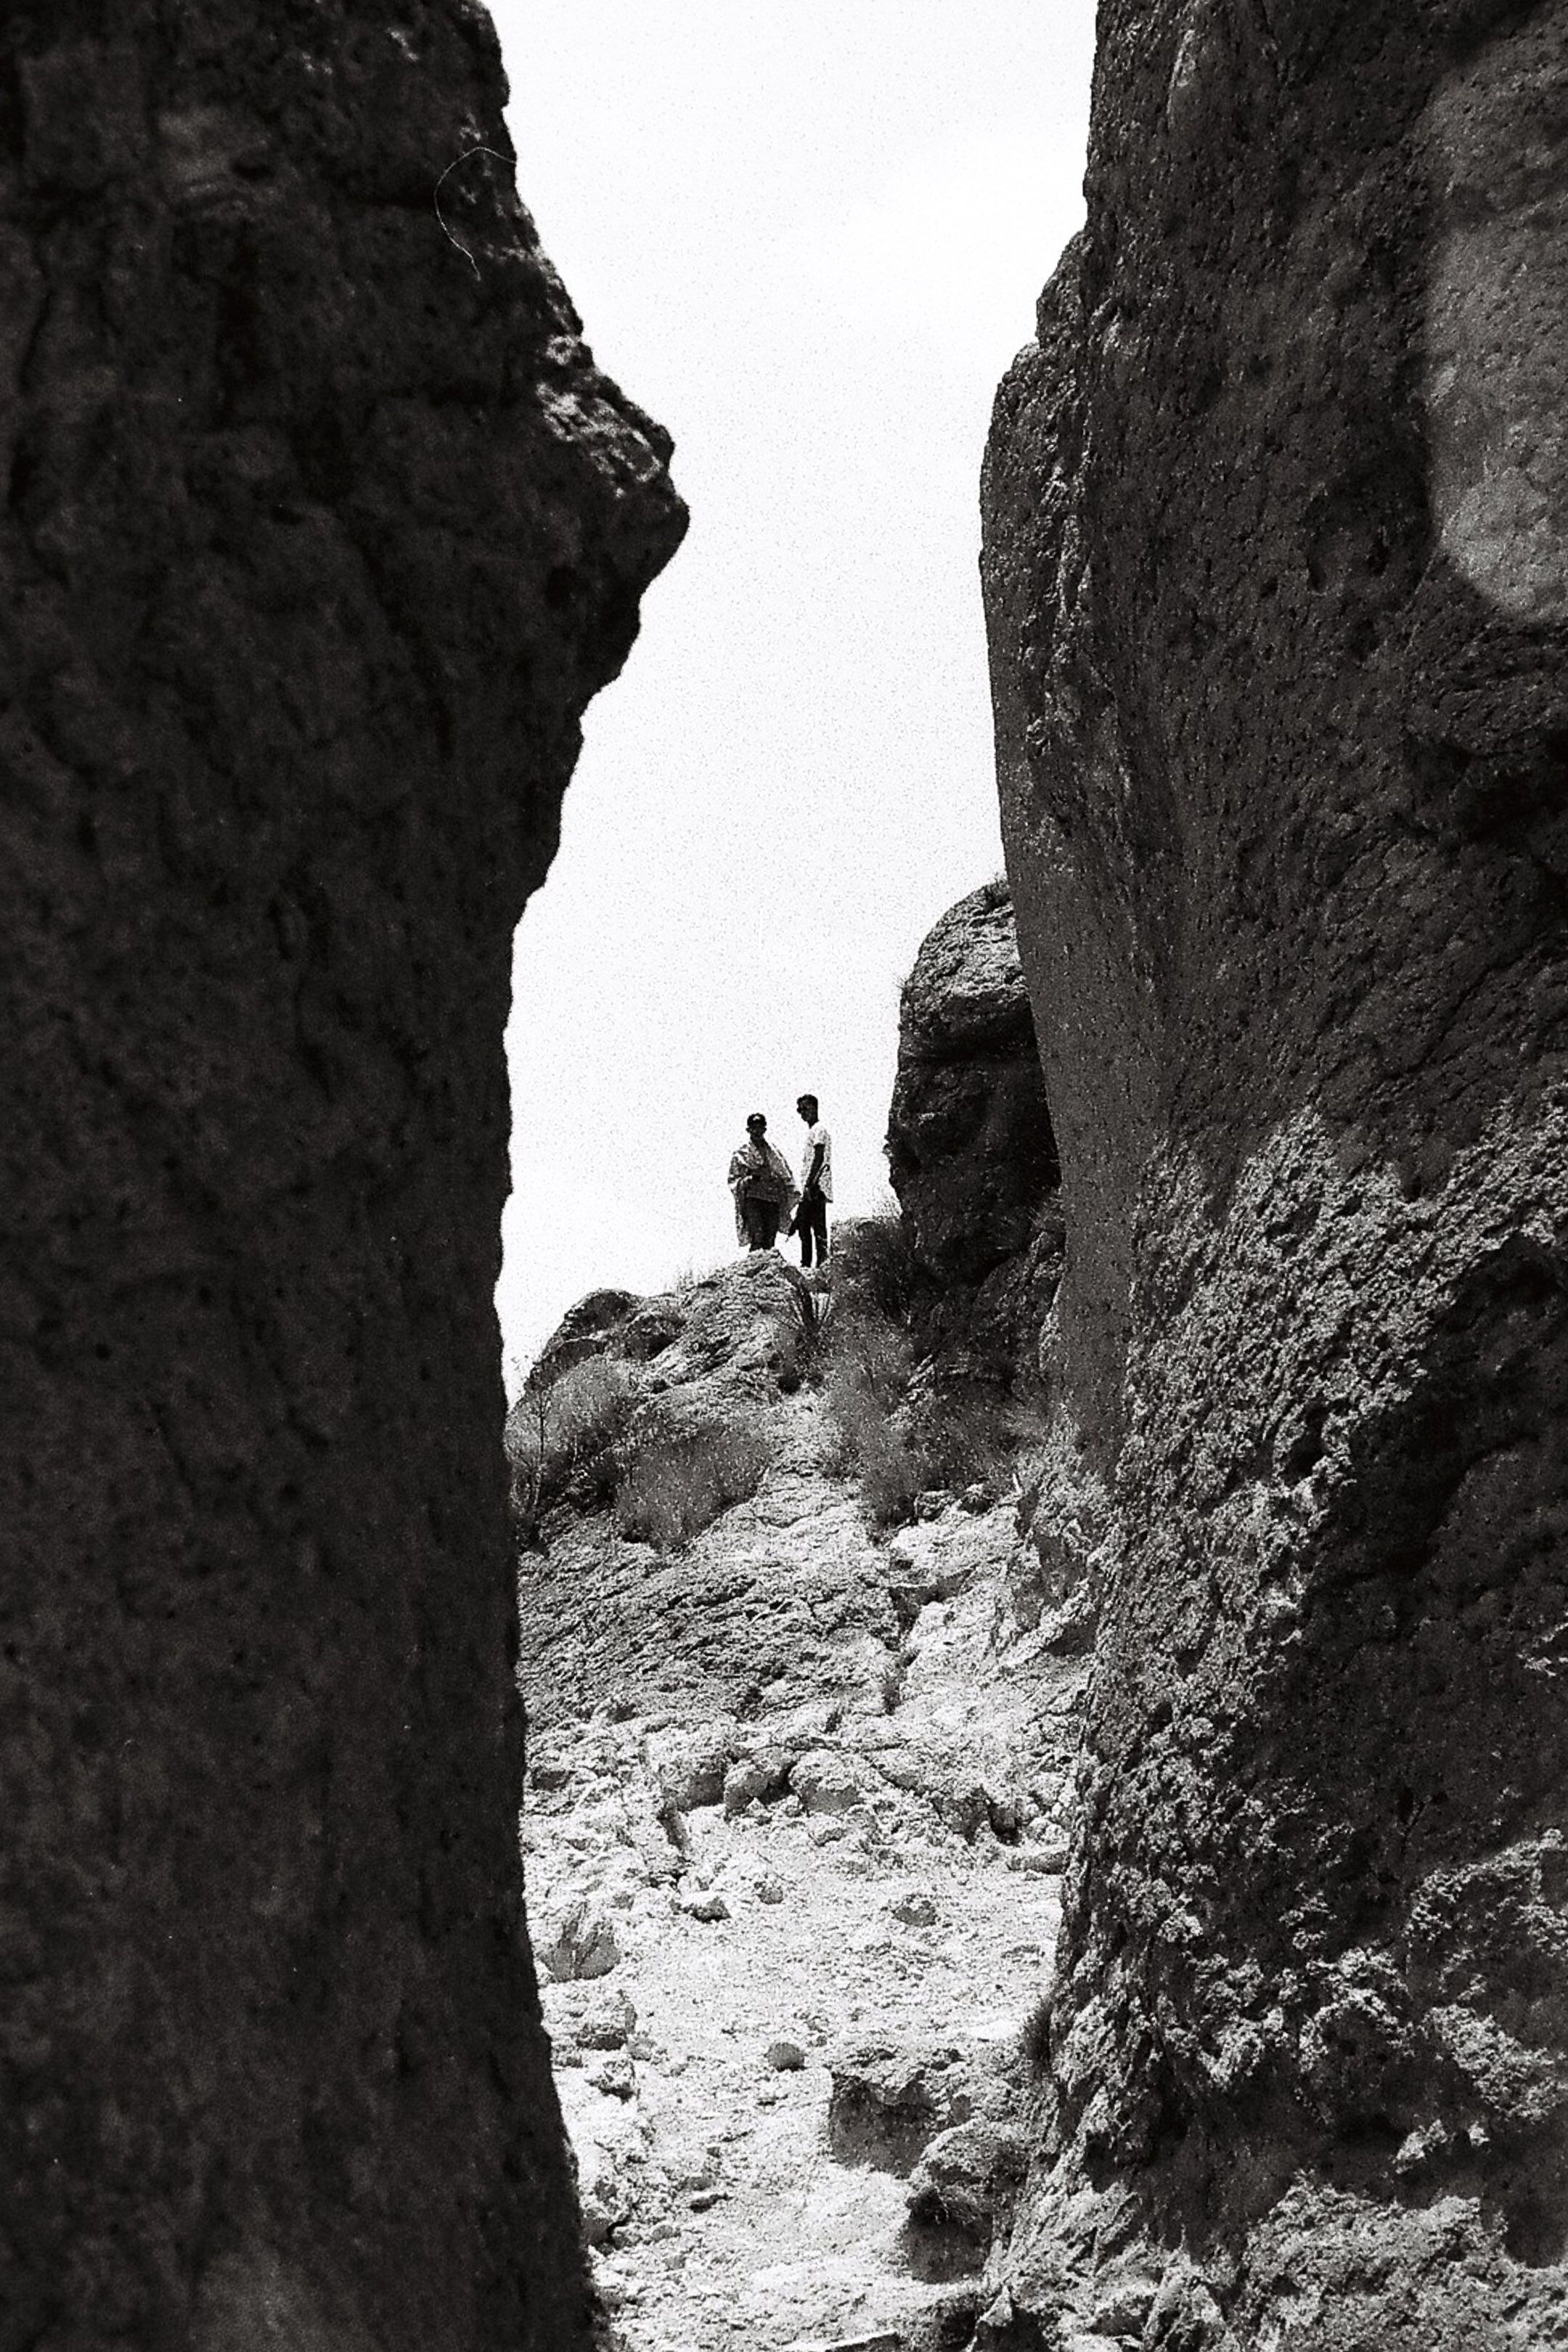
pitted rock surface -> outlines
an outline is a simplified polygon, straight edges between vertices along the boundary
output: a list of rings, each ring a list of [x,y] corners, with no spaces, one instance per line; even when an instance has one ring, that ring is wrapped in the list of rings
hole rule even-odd
[[[1041,299],[1038,337],[1001,387],[986,470],[984,562],[1008,866],[1062,1167],[1069,1248],[1054,1347],[1063,1390],[1041,1576],[1095,1586],[1101,1609],[1082,1844],[1069,1884],[1054,2013],[1054,2105],[1005,2281],[1019,2319],[1084,2331],[1131,2263],[1141,2343],[1305,2352],[1405,2340],[1445,2352],[1556,2342],[1568,2292],[1568,1945],[1562,1885],[1568,1754],[1557,1688],[1568,1600],[1568,1118],[1563,835],[1568,794],[1561,370],[1568,289],[1545,250],[1568,199],[1568,12],[1471,1],[1422,14],[1361,4],[1235,10],[1117,0],[1102,15],[1086,229]]]
[[[5,1782],[0,2333],[39,2352],[284,2342],[327,2351],[581,2346],[588,2322],[572,2200],[521,1928],[514,1801],[521,1769],[493,1278],[509,1147],[503,1038],[513,925],[550,860],[584,704],[625,659],[642,590],[680,536],[665,438],[599,374],[513,188],[499,52],[483,12],[458,0],[259,10],[234,0],[47,7],[16,0],[0,30],[0,648],[5,1036],[0,1752]]]

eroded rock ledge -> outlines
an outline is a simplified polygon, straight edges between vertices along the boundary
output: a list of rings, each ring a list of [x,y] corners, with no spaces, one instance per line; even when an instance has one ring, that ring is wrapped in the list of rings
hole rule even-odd
[[[1568,1100],[1563,1087],[1568,540],[1562,499],[1568,14],[1562,6],[1177,6],[1102,8],[1087,229],[1041,299],[1038,336],[1001,388],[985,478],[985,568],[1007,856],[1063,1171],[1070,1247],[1059,1312],[1069,1444],[1110,1494],[1086,1825],[1063,1927],[1051,2112],[992,2341],[1010,2307],[1155,2346],[1503,2347],[1556,2341],[1568,2293],[1568,1744],[1561,1692],[1568,1606]]]
[[[508,1152],[503,1029],[513,924],[549,862],[584,703],[626,657],[642,590],[680,536],[665,438],[598,374],[513,190],[499,56],[487,18],[463,0],[43,7],[17,0],[0,32],[0,765],[4,772],[6,1090],[0,1730],[5,1775],[0,2283],[5,2340],[46,2352],[105,2345],[570,2348],[587,2325],[575,2224],[521,1929],[514,1811],[520,1767],[493,1283]]]

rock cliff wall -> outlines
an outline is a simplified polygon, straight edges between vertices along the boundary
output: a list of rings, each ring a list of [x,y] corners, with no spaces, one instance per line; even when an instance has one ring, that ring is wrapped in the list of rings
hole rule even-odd
[[[665,439],[598,374],[512,188],[500,60],[488,19],[466,0],[38,6],[15,0],[0,36],[0,750],[5,1038],[0,1709],[6,1832],[0,1866],[0,2339],[18,2347],[567,2347],[585,2341],[575,2222],[522,1930],[515,1814],[521,1761],[493,1286],[507,1160],[506,1020],[511,929],[549,861],[584,703],[626,657],[642,590],[680,535]]]
[[[1062,1163],[1070,1250],[1059,1315],[1069,1439],[1108,1504],[1096,1557],[1104,1603],[1086,1782],[1087,1828],[1067,1902],[1043,2157],[1011,2261],[1013,2309],[1060,2312],[1152,2346],[1497,2347],[1557,2341],[1568,2305],[1568,1748],[1561,1696],[1568,1613],[1568,1100],[1563,1081],[1568,902],[1568,537],[1562,360],[1568,333],[1568,8],[1458,0],[1435,7],[1113,0],[1102,10],[1086,229],[1041,300],[1038,335],[1001,387],[986,469],[984,558],[1007,857]]]

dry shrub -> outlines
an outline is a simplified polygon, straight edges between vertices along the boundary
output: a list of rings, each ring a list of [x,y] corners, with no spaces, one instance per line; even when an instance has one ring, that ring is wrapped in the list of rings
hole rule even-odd
[[[822,1335],[816,1366],[829,1433],[821,1463],[827,1475],[858,1478],[872,1521],[885,1527],[909,1517],[916,1496],[928,1489],[983,1486],[1000,1496],[1016,1484],[1020,1454],[1044,1436],[1038,1411],[988,1382],[942,1380],[933,1360],[916,1362],[931,1341],[931,1309],[942,1291],[921,1265],[900,1217],[892,1213],[840,1225],[834,1268],[834,1316]]]
[[[915,1356],[909,1329],[923,1279],[896,1213],[841,1223],[836,1239],[832,1318],[824,1327],[818,1356],[822,1396],[829,1433],[822,1465],[831,1475],[858,1478],[868,1514],[879,1526],[893,1524],[908,1516],[916,1495],[931,1483],[923,1459],[897,1416],[907,1400]]]
[[[544,1511],[575,1486],[584,1499],[603,1499],[613,1488],[615,1478],[613,1450],[635,1402],[633,1377],[626,1365],[596,1355],[572,1365],[551,1382],[526,1389],[507,1420],[506,1447],[512,1467],[511,1496],[515,1521],[525,1540],[535,1541]]]
[[[1044,1993],[1039,1996],[1026,2018],[1020,2037],[1020,2051],[1028,2074],[1034,2079],[1042,2079],[1050,2074],[1053,2055],[1053,2013],[1050,1994]]]
[[[924,1402],[916,1423],[919,1445],[931,1472],[930,1485],[956,1490],[980,1484],[998,1496],[1018,1487],[1021,1460],[1045,1441],[1044,1417],[1038,1408],[995,1390],[975,1386],[965,1390],[939,1390]]]
[[[741,1423],[723,1423],[678,1435],[650,1433],[619,1467],[614,1503],[616,1524],[623,1535],[665,1549],[692,1538],[733,1504],[748,1499],[758,1491],[772,1454],[764,1436]]]
[[[900,1213],[894,1208],[877,1215],[845,1221],[837,1227],[834,1243],[833,1280],[837,1316],[862,1317],[907,1330],[933,1287],[931,1278],[920,1265]]]
[[[913,1355],[907,1334],[858,1302],[852,1308],[841,1307],[830,1328],[821,1391],[830,1433],[822,1465],[830,1475],[857,1476],[872,1519],[879,1525],[893,1524],[908,1516],[916,1496],[931,1483],[926,1462],[896,1417],[908,1393]]]

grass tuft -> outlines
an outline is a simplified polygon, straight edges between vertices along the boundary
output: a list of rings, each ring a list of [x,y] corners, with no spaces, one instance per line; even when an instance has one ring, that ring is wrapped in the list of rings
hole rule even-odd
[[[733,1505],[756,1494],[772,1454],[764,1436],[741,1424],[727,1424],[675,1437],[655,1434],[633,1450],[618,1472],[614,1500],[615,1521],[621,1534],[664,1549],[689,1540]]]

